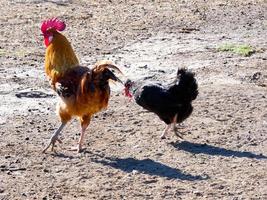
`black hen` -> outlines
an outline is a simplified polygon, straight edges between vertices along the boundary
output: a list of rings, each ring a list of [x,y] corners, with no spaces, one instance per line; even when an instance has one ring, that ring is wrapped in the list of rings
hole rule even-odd
[[[139,86],[133,82],[129,80],[126,81],[125,86],[125,96],[132,97],[131,92],[133,93],[136,103],[141,106],[145,109],[158,115],[160,119],[168,125],[162,134],[161,138],[165,138],[166,133],[173,123],[174,132],[181,138],[181,137],[178,133],[176,127],[176,123],[180,123],[190,116],[193,110],[192,101],[197,98],[198,92],[198,85],[193,73],[185,69],[179,69],[177,73],[177,77],[175,82],[169,86],[164,86],[158,83],[152,83]]]

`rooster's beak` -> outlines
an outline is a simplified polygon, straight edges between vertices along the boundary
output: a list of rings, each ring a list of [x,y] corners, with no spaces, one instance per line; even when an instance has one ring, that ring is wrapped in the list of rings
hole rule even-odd
[[[124,85],[123,81],[122,81],[117,77],[116,76],[117,80],[115,80],[119,82],[123,85]]]
[[[112,81],[121,82],[119,83],[124,84],[113,72],[109,71],[109,79],[114,80]]]

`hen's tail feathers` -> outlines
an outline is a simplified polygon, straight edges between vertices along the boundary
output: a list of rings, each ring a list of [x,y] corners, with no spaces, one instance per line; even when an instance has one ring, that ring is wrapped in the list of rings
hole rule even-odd
[[[178,83],[173,87],[174,91],[178,96],[179,94],[180,99],[182,99],[185,101],[190,102],[196,99],[196,98],[198,94],[198,86],[197,82],[195,78],[195,74],[191,72],[184,68],[180,68],[182,69],[178,69],[177,74],[177,79]]]

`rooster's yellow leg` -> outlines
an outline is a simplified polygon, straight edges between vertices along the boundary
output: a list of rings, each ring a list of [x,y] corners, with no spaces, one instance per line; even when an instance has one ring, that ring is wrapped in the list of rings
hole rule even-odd
[[[88,126],[84,127],[86,126],[82,127],[82,129],[80,137],[78,143],[77,151],[79,154],[82,150],[82,145],[84,141],[85,132],[87,127]]]
[[[77,151],[79,154],[82,150],[82,146],[84,141],[85,132],[90,123],[91,117],[92,116],[83,116],[81,119],[81,126],[82,128],[80,137],[78,143]]]
[[[55,142],[58,141],[59,143],[63,143],[62,142],[58,137],[60,133],[66,124],[67,123],[63,123],[63,121],[60,126],[53,134],[50,139],[50,141],[48,145],[43,149],[43,153],[45,153],[48,148],[52,145],[52,151],[54,151]]]

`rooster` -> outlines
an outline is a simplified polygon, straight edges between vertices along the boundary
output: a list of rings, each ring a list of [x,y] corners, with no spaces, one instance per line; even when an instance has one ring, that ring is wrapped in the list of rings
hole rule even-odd
[[[88,126],[93,115],[103,109],[107,108],[110,95],[110,91],[109,80],[117,81],[123,83],[110,69],[114,69],[121,73],[120,69],[109,61],[102,61],[98,62],[91,68],[80,66],[77,58],[68,40],[58,31],[63,31],[66,26],[64,22],[58,19],[54,18],[45,21],[42,23],[41,30],[43,34],[46,47],[45,64],[45,71],[50,80],[52,87],[57,93],[59,95],[60,99],[57,105],[57,113],[61,119],[61,124],[57,130],[52,135],[48,144],[43,151],[44,153],[51,145],[53,152],[56,141],[61,142],[59,135],[61,131],[70,120],[75,116],[79,119],[81,126],[81,132],[76,151],[81,152],[84,139],[85,131]]]
[[[198,86],[195,78],[193,73],[185,69],[179,69],[177,73],[176,81],[172,84],[168,86],[164,86],[158,83],[152,83],[141,85],[130,80],[127,80],[124,85],[125,87],[125,95],[131,98],[133,95],[136,103],[145,109],[156,114],[163,121],[167,124],[167,125],[161,136],[162,139],[166,138],[166,134],[172,125],[175,133],[178,137],[182,138],[177,129],[176,124],[180,123],[190,116],[193,110],[192,101],[195,100],[198,94]]]
[[[59,78],[63,76],[67,71],[75,67],[79,66],[79,62],[72,47],[70,43],[64,35],[59,32],[65,30],[66,26],[64,22],[56,18],[52,18],[43,22],[41,26],[41,31],[43,35],[46,48],[45,59],[45,71],[54,90],[55,88],[55,84]]]

